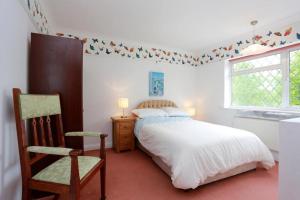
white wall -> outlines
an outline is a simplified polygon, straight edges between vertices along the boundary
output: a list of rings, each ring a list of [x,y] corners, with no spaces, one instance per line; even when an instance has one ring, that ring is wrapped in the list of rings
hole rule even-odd
[[[0,53],[0,131],[0,200],[17,200],[21,199],[21,183],[18,148],[15,128],[15,124],[12,103],[12,87],[19,87],[25,91],[27,87],[27,73],[28,53],[30,32],[35,30],[24,9],[18,0],[1,0],[0,5],[0,36],[1,40]]]
[[[163,64],[145,60],[132,60],[118,56],[106,55],[84,55],[84,129],[94,131],[102,131],[109,134],[108,143],[108,147],[112,146],[111,133],[111,123],[110,116],[121,115],[121,111],[117,106],[117,101],[119,97],[128,97],[130,102],[130,107],[127,111],[131,110],[140,102],[150,98],[148,94],[148,75],[149,71],[160,71],[165,72],[165,95],[161,98],[174,100],[178,105],[183,107],[192,105],[197,107],[197,117],[206,121],[230,126],[251,131],[258,135],[267,146],[274,151],[278,151],[278,122],[272,121],[241,118],[235,117],[236,110],[224,109],[224,62],[218,62],[205,65],[198,68],[176,65]],[[85,138],[85,149],[91,149],[99,147],[98,141],[93,138]]]
[[[84,129],[94,131],[102,131],[109,134],[108,145],[110,147],[112,143],[111,136],[111,122],[110,117],[121,114],[121,110],[118,108],[117,103],[119,97],[125,97],[129,98],[129,108],[127,112],[134,108],[139,103],[150,98],[148,94],[149,91],[148,86],[149,81],[148,76],[150,71],[156,71],[165,72],[165,95],[158,99],[169,99],[175,101],[180,106],[188,106],[196,104],[196,87],[197,69],[193,67],[158,63],[152,61],[142,60],[133,60],[113,55],[85,55],[84,60]],[[99,143],[92,138],[85,138],[85,149],[99,148]]]
[[[275,121],[271,121],[254,119],[250,119],[235,117],[236,110],[224,109],[224,72],[225,66],[224,62],[216,62],[214,63],[208,64],[201,67],[198,71],[198,84],[197,93],[202,102],[199,105],[199,110],[201,115],[201,119],[211,122],[230,126],[251,131],[255,133],[271,150],[278,151],[278,128],[279,124]]]

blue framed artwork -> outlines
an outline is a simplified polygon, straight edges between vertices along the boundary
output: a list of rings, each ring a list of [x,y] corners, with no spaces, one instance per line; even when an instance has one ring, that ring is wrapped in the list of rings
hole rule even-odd
[[[160,72],[150,72],[149,75],[149,96],[163,96],[164,94],[164,73]]]

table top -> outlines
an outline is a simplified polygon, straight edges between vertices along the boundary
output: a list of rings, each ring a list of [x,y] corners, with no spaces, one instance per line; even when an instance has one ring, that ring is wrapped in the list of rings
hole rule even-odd
[[[119,116],[115,116],[110,118],[114,121],[135,121],[136,119],[136,117],[132,115],[128,116],[124,116],[126,117]]]

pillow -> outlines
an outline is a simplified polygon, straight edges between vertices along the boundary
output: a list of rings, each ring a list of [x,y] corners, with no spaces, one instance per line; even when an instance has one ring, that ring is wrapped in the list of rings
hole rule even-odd
[[[140,118],[155,117],[167,117],[168,115],[169,114],[164,111],[160,109],[147,108],[145,109],[135,109],[131,112]]]
[[[188,113],[181,109],[174,107],[164,107],[160,109],[164,110],[167,113],[169,117],[190,117],[190,115]]]

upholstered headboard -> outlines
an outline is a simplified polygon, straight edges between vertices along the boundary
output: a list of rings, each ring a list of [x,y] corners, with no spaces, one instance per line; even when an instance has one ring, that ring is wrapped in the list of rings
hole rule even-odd
[[[173,102],[169,100],[149,100],[145,101],[141,103],[137,106],[137,109],[146,108],[153,108],[170,107],[177,107],[177,105]]]

